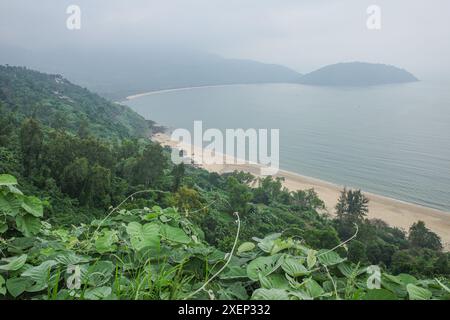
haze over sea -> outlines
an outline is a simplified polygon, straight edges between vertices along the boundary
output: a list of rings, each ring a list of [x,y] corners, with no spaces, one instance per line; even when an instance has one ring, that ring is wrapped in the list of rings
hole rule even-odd
[[[232,129],[237,128],[257,128],[280,129],[280,165],[282,169],[323,180],[438,209],[450,211],[450,92],[447,85],[436,83],[419,82],[415,83],[354,88],[334,87],[318,87],[289,84],[267,84],[214,87],[156,93],[124,102],[145,117],[171,128],[184,128],[192,130],[194,120],[202,120],[204,128]]]

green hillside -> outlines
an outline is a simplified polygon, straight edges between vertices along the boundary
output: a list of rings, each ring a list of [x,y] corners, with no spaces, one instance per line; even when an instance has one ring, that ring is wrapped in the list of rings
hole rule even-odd
[[[270,177],[260,179],[242,171],[221,175],[186,165],[174,165],[170,160],[170,150],[141,137],[146,133],[146,122],[126,108],[111,103],[58,77],[18,68],[2,67],[1,77],[0,140],[0,299],[85,300],[118,299],[291,299],[296,300],[321,299],[371,300],[376,299],[450,299],[450,253],[443,252],[440,238],[419,221],[407,232],[391,227],[382,221],[367,219],[368,200],[360,190],[343,190],[333,219],[325,210],[324,205],[313,190],[290,191],[283,187],[283,180]]]
[[[33,117],[37,119],[43,124],[54,128],[63,127],[72,132],[76,132],[83,126],[89,123],[89,129],[97,136],[110,139],[116,137],[144,136],[148,133],[149,125],[143,118],[124,105],[112,103],[85,89],[75,85],[58,75],[48,75],[20,67],[0,66],[0,102],[6,110],[13,111],[23,117]]]

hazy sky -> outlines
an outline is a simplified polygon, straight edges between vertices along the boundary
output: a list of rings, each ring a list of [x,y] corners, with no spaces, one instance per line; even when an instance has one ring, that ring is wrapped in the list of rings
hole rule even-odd
[[[363,61],[393,64],[407,69],[421,78],[431,75],[450,77],[450,0],[309,0],[126,0],[41,0],[37,1],[23,0],[0,0],[0,44],[18,46],[30,49],[52,49],[59,46],[88,48],[106,47],[113,48],[117,46],[131,48],[182,47],[219,54],[226,57],[245,58],[286,65],[300,72],[307,72],[327,64],[345,61]],[[69,31],[66,27],[66,8],[71,4],[79,5],[82,11],[82,28],[78,31]],[[367,7],[374,4],[381,8],[381,30],[377,31],[366,29]]]

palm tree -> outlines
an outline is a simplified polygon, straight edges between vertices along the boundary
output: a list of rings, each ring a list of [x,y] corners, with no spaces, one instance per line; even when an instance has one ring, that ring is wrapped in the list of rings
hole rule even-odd
[[[368,212],[368,207],[369,199],[359,190],[348,190],[345,188],[341,193],[340,197],[336,206],[336,212],[338,219],[343,220],[347,220],[353,223],[360,222],[364,219]]]

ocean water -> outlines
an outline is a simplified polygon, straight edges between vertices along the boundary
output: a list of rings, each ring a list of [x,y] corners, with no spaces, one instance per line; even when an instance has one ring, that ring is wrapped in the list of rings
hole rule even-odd
[[[280,168],[300,174],[418,204],[450,212],[450,91],[448,85],[423,82],[362,88],[341,88],[319,87],[285,84],[239,85],[157,93],[125,102],[129,106],[145,117],[172,128],[184,128],[192,130],[194,120],[202,120],[204,128],[234,129],[239,128],[255,128],[280,129]]]

